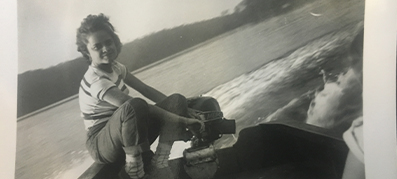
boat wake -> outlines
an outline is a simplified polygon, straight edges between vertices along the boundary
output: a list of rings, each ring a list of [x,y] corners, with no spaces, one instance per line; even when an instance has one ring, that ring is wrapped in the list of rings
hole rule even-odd
[[[361,97],[362,86],[358,79],[360,75],[361,71],[357,72],[350,70],[351,60],[347,50],[358,30],[357,26],[352,26],[343,31],[333,33],[316,40],[297,50],[285,57],[271,62],[252,72],[242,75],[235,79],[217,87],[205,94],[207,96],[212,96],[218,100],[226,118],[231,119],[236,119],[238,133],[241,129],[262,123],[282,119],[297,120],[322,127],[332,128],[345,119],[340,117],[353,112],[356,115],[361,112],[360,108],[362,104]],[[234,137],[224,137],[216,143],[218,148],[229,147],[236,141]],[[337,80],[332,82],[328,80],[324,85],[322,72],[328,71],[328,76],[333,75]],[[347,110],[340,110],[344,108]]]

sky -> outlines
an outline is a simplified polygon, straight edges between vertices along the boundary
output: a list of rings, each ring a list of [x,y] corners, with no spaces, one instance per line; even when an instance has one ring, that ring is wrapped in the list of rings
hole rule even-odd
[[[168,28],[213,18],[221,15],[222,12],[226,10],[233,12],[234,7],[242,0],[202,0],[198,1],[192,0],[152,0],[148,1],[136,0],[117,0],[115,1],[103,0],[17,0],[18,28],[18,73],[22,73],[31,70],[49,67],[82,56],[76,51],[75,38],[76,30],[79,26],[82,20],[89,14],[96,14],[103,13],[110,17],[110,21],[114,26],[123,43],[132,41],[137,38]]]

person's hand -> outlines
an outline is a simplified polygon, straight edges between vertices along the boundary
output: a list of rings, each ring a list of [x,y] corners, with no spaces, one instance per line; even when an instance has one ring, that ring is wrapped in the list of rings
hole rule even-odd
[[[200,133],[204,132],[205,128],[205,126],[204,122],[198,119],[189,118],[185,118],[185,123],[188,128],[194,131],[199,131],[199,133]]]
[[[202,116],[198,115],[200,114],[197,110],[190,108],[188,108],[187,112],[188,110],[188,116],[192,118],[199,119],[203,120],[202,119]]]

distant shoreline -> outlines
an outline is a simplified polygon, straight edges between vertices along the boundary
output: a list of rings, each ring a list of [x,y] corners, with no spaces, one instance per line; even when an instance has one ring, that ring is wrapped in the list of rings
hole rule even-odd
[[[223,37],[249,25],[259,23],[267,19],[281,15],[292,11],[312,2],[314,0],[298,0],[293,2],[285,1],[272,1],[258,2],[251,4],[245,4],[241,9],[237,10],[233,13],[211,19],[160,31],[125,44],[119,56],[119,61],[123,64],[131,71],[141,71],[193,50]],[[68,100],[78,93],[79,86],[81,79],[88,67],[88,65],[82,57],[80,57],[48,68],[25,72],[18,75],[17,117],[19,121],[28,116],[39,112]],[[272,11],[267,11],[268,7],[264,3],[271,3],[272,7]],[[265,8],[264,9],[253,7],[258,5]],[[285,3],[290,4],[284,7]]]
[[[154,66],[158,65],[167,61],[171,60],[176,57],[189,52],[207,44],[217,40],[231,34],[236,32],[238,29],[245,28],[251,24],[248,24],[243,26],[225,33],[199,44],[168,57],[140,68],[134,71],[133,71],[129,73],[136,74],[151,68]],[[52,104],[44,107],[42,108],[17,118],[17,122],[19,122],[25,119],[37,114],[55,107],[72,100],[78,98],[78,93],[74,95],[69,97]]]

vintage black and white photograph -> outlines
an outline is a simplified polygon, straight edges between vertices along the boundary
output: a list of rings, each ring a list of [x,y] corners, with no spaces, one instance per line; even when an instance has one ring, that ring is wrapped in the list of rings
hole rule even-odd
[[[363,55],[365,0],[212,0],[190,1],[177,0],[129,1],[81,1],[17,0],[18,44],[17,135],[16,148],[15,179],[123,178],[140,179],[156,178],[202,179],[221,178],[228,179],[273,178],[328,179],[365,178],[363,138]]]

